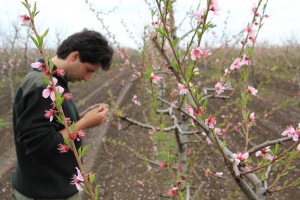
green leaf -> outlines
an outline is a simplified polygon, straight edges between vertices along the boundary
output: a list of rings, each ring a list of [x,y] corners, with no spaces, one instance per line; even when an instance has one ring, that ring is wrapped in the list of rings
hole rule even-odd
[[[49,67],[51,72],[53,71],[54,65],[52,61],[53,60],[46,59],[50,61],[49,63]]]
[[[49,27],[43,34],[41,37],[44,38],[46,37],[49,31]]]
[[[32,13],[33,11],[33,15],[34,17],[37,9],[37,5],[36,7],[37,1],[36,3],[35,1],[33,10]]]
[[[176,47],[179,40],[179,37],[178,37],[172,41],[173,48],[174,47]]]
[[[99,192],[99,185],[98,183],[95,187],[94,194],[94,200],[98,200]]]
[[[80,184],[86,194],[89,195],[89,193],[84,184]]]
[[[57,119],[57,122],[64,125],[64,122],[61,115],[55,115]]]
[[[203,109],[207,109],[206,108],[208,104],[208,99],[205,99],[202,105]]]
[[[35,39],[34,37],[30,35],[31,40],[35,43],[36,47],[40,48],[39,47],[39,44],[37,40],[36,41],[36,37]]]
[[[64,142],[70,149],[71,145],[70,140],[66,138],[64,138]]]
[[[39,11],[35,13],[34,17],[37,16],[38,13],[39,15],[40,11]]]
[[[157,10],[153,11],[155,10],[151,10],[151,15],[152,17],[156,14]]]
[[[194,64],[192,63],[189,67],[189,68],[186,72],[186,81],[188,84],[191,80],[193,72]]]
[[[89,144],[90,145],[86,145],[86,146],[82,148],[82,146],[78,149],[79,157],[81,158],[87,151],[91,145]]]
[[[27,10],[28,8],[28,7],[26,3],[22,2],[21,2],[24,6]]]
[[[95,174],[93,174],[91,173],[89,177],[89,180],[90,184],[94,184],[93,183],[95,179]]]
[[[202,97],[201,93],[197,92],[199,93],[196,93],[198,103],[199,102],[201,102],[199,101],[203,98]]]
[[[75,132],[76,130],[75,123],[74,122],[70,125],[71,131],[71,132]]]
[[[197,29],[196,31],[198,39],[201,37],[201,33],[203,32],[201,32]]]
[[[43,38],[41,36],[37,36],[39,47],[38,45],[39,50],[42,46],[43,44]]]
[[[148,88],[146,88],[147,95],[148,94],[152,94],[152,90]]]
[[[55,96],[56,96],[56,107],[59,109],[64,101],[64,100],[65,99],[60,96],[61,94],[57,92]]]
[[[179,67],[178,63],[174,60],[172,61],[172,65],[176,71],[179,71],[180,70]]]
[[[156,29],[162,36],[167,37],[167,34],[164,32],[165,31],[159,28]]]
[[[150,79],[151,75],[151,73],[155,70],[153,69],[155,68],[152,67],[148,68],[148,69],[145,74],[146,78],[149,79]]]

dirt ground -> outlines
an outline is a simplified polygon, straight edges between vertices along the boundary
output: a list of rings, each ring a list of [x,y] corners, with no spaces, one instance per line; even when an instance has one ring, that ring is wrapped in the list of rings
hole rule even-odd
[[[97,181],[100,187],[100,199],[111,200],[159,200],[168,199],[167,191],[170,186],[167,182],[171,175],[165,170],[161,170],[158,165],[154,163],[157,159],[155,147],[149,130],[119,120],[113,111],[111,117],[105,126],[88,131],[90,135],[85,139],[85,143],[94,143],[98,146],[90,148],[88,153],[93,155],[94,161],[87,164],[97,175]],[[282,108],[274,110],[275,106],[300,93],[297,84],[287,81],[270,83],[248,107],[254,112],[259,113],[256,127],[252,130],[255,132],[254,143],[260,143],[264,141],[277,138],[288,125],[298,125],[300,108],[295,103],[290,103]],[[191,188],[191,195],[194,200],[246,199],[232,180],[221,157],[216,155],[213,147],[204,143],[195,144],[188,146],[194,150],[194,169],[188,174],[188,178],[193,181]],[[100,72],[91,82],[86,85],[80,83],[71,85],[72,91],[80,111],[95,103],[102,102],[108,103],[113,108],[114,102],[108,94],[110,90],[116,102],[124,88],[121,81],[128,79],[127,73],[116,70],[109,75]],[[0,137],[0,156],[3,174],[0,174],[0,200],[6,200],[11,199],[11,187],[10,178],[15,166],[14,157],[14,147],[10,124],[1,128],[2,137]],[[135,81],[131,88],[122,97],[119,102],[119,107],[124,109],[125,113],[136,119],[144,121],[152,118],[145,118],[145,113],[140,111],[149,108],[147,99],[141,98],[142,107],[129,107],[132,103],[131,98],[137,91],[138,85]],[[268,199],[285,200],[283,199],[296,200],[300,198],[300,188],[296,187],[288,191],[274,194]],[[236,132],[232,131],[225,136],[229,143],[236,143],[233,150],[240,151],[238,143],[243,143],[242,137]],[[225,179],[204,176],[204,169],[209,166],[215,171],[223,171]],[[209,105],[213,105],[208,108],[212,113],[218,111],[225,102],[218,100],[212,100]],[[0,117],[10,121],[10,115],[1,116],[5,111],[3,107]],[[287,175],[290,179],[300,176],[296,173],[292,173]],[[138,90],[142,97],[146,91]],[[222,113],[226,115],[226,109],[231,110],[228,106]],[[147,158],[153,162],[147,162]]]

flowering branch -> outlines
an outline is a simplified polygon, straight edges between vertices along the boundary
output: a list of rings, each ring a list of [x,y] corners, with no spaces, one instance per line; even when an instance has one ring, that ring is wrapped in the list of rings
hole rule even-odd
[[[74,176],[77,180],[74,179],[74,183],[79,191],[82,190],[80,185],[82,181],[87,189],[90,196],[92,200],[96,198],[89,180],[88,179],[81,161],[81,155],[79,155],[73,139],[72,140],[73,134],[71,128],[67,119],[64,114],[64,112],[61,106],[65,98],[61,96],[63,92],[63,88],[56,86],[57,79],[53,77],[54,73],[56,73],[59,75],[64,75],[64,73],[57,70],[53,72],[53,65],[52,61],[47,58],[43,45],[44,39],[48,33],[48,28],[43,35],[39,35],[36,28],[34,21],[35,16],[40,12],[37,12],[36,2],[34,5],[33,10],[31,10],[31,6],[28,1],[29,0],[25,0],[22,3],[28,11],[29,16],[25,15],[20,16],[25,26],[31,28],[34,33],[35,37],[31,36],[30,37],[35,44],[43,58],[45,62],[44,64],[38,62],[32,64],[32,68],[33,67],[43,72],[46,77],[48,77],[50,83],[48,86],[48,88],[43,91],[43,97],[46,98],[50,97],[54,105],[58,110],[60,122],[63,124],[67,132],[68,138],[64,138],[66,142],[67,140],[76,159],[80,171],[78,171],[78,176]],[[63,151],[67,151],[65,146],[60,145],[59,150]],[[53,116],[56,112],[51,110],[50,116],[50,122]]]

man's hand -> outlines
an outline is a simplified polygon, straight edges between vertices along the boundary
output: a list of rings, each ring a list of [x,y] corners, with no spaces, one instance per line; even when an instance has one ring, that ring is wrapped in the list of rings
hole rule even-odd
[[[109,111],[109,107],[107,104],[101,103],[93,106],[92,106],[82,113],[79,115],[82,115],[82,118],[78,121],[75,124],[75,129],[77,130],[94,127],[100,124],[106,120]],[[63,137],[68,138],[68,135],[66,127],[65,129],[64,129],[60,131],[63,136]]]
[[[93,108],[87,112],[85,114],[80,121],[83,121],[83,126],[84,124],[85,128],[90,128],[98,125],[105,121],[107,117],[109,110],[109,106],[106,104],[98,104],[97,107]]]

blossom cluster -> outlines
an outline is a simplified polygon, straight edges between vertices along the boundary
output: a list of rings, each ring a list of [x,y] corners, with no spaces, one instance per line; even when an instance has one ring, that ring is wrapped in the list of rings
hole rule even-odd
[[[298,142],[300,135],[300,123],[299,123],[297,128],[296,129],[292,126],[288,126],[282,133],[281,135],[283,136],[292,137],[292,138],[294,142]],[[297,148],[298,151],[300,151],[300,143]]]

